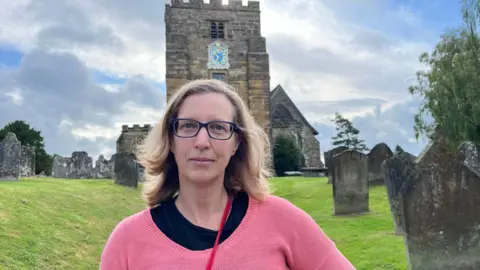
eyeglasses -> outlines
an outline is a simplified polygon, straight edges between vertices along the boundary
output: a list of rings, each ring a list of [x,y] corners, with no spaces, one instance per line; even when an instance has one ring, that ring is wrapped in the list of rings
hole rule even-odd
[[[183,138],[189,138],[197,136],[197,135],[202,127],[205,127],[210,138],[218,140],[226,140],[230,139],[234,132],[238,132],[239,130],[238,126],[235,123],[226,121],[212,121],[205,123],[200,122],[192,119],[182,118],[175,118],[170,121],[173,130],[176,136]]]

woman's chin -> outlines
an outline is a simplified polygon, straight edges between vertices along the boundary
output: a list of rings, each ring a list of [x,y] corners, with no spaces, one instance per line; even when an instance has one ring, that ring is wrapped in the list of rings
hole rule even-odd
[[[191,172],[188,176],[189,182],[191,182],[195,184],[207,184],[215,182],[217,179],[221,179],[218,175],[213,172],[211,172],[203,170],[196,170]]]

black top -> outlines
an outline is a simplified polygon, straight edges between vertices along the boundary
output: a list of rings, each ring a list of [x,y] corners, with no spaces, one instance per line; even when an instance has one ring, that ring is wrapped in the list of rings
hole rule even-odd
[[[176,197],[175,197],[150,210],[153,220],[157,226],[165,235],[178,244],[190,250],[205,250],[213,247],[217,236],[217,231],[212,230],[197,226],[193,224],[184,217],[177,208],[175,204]],[[232,208],[229,216],[224,226],[223,232],[220,237],[219,244],[229,237],[240,224],[248,209],[248,196],[246,192],[241,192],[237,194],[232,203]]]

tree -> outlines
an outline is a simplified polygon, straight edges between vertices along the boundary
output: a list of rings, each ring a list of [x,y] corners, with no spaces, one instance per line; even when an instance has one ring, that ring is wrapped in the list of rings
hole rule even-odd
[[[338,146],[344,146],[350,149],[353,149],[361,152],[369,150],[365,144],[364,140],[360,140],[358,137],[360,131],[354,127],[351,121],[345,118],[339,113],[335,113],[335,119],[331,120],[336,124],[337,135],[331,138],[333,140],[332,144],[337,147]]]
[[[415,120],[414,129],[417,140],[420,135],[432,136],[434,132],[438,133],[453,147],[466,140],[480,143],[480,90],[480,58],[480,42],[477,30],[478,29],[480,0],[469,0],[464,2],[462,13],[464,22],[462,26],[449,31],[442,35],[439,42],[430,54],[424,53],[419,57],[419,61],[426,65],[427,69],[417,72],[417,83],[409,87],[409,93],[422,98],[422,104],[414,119]],[[426,121],[430,117],[433,121]]]
[[[298,171],[300,166],[301,160],[301,152],[292,138],[288,136],[281,134],[275,137],[274,154],[274,166],[275,172],[277,176],[284,176],[284,173],[288,171]]]
[[[35,147],[35,173],[37,174],[43,171],[48,175],[52,174],[51,173],[52,157],[45,152],[44,145],[44,139],[41,134],[41,132],[34,129],[27,123],[24,121],[19,120],[12,122],[10,122],[1,129],[0,130],[0,141],[2,141],[6,136],[8,132],[14,133],[22,145],[26,146]]]

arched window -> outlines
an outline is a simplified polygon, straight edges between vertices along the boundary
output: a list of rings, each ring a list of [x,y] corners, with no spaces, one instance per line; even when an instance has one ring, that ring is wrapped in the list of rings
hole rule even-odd
[[[211,22],[210,27],[210,35],[212,39],[224,39],[225,37],[225,27],[224,23],[220,22]]]

